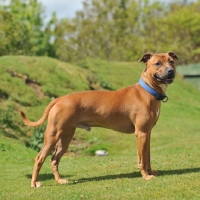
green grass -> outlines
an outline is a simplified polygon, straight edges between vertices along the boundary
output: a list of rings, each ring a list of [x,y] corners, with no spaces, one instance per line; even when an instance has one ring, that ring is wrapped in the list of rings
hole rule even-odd
[[[5,140],[1,138],[0,154],[1,158],[0,172],[1,170],[0,188],[0,199],[77,199],[151,199],[200,199],[199,188],[199,177],[200,173],[199,160],[199,143],[194,141],[184,145],[179,145],[172,141],[168,145],[155,147],[152,148],[152,159],[153,167],[159,171],[159,176],[149,181],[144,181],[141,177],[140,173],[137,168],[135,148],[134,141],[132,147],[126,155],[120,152],[116,155],[104,157],[63,157],[60,166],[60,171],[63,177],[69,179],[69,184],[65,185],[59,185],[54,181],[49,162],[49,157],[45,162],[41,171],[39,178],[43,186],[37,189],[30,188],[30,181],[33,164],[33,160],[36,154],[34,151],[26,148],[18,141]],[[3,141],[4,146],[1,145]]]
[[[45,91],[51,90],[54,96],[67,93],[71,91],[78,91],[88,89],[94,87],[101,89],[117,89],[137,82],[144,65],[136,63],[121,63],[109,62],[98,60],[88,60],[74,64],[63,63],[54,59],[29,57],[0,57],[1,80],[0,89],[0,109],[6,111],[9,109],[13,110],[13,119],[6,125],[1,124],[0,131],[0,199],[96,199],[167,199],[187,199],[200,199],[199,187],[200,171],[199,159],[200,147],[200,125],[199,121],[200,111],[200,92],[191,86],[187,84],[178,76],[173,84],[169,86],[167,93],[169,101],[162,104],[160,117],[152,132],[151,149],[152,159],[152,168],[159,171],[159,176],[149,181],[144,181],[141,176],[137,168],[136,140],[134,135],[128,135],[100,128],[93,128],[91,132],[77,129],[75,136],[80,145],[71,144],[70,149],[76,153],[76,156],[70,157],[64,156],[61,161],[60,166],[60,171],[63,177],[69,179],[69,184],[65,185],[58,185],[54,180],[49,161],[50,157],[47,158],[41,170],[39,178],[43,187],[36,189],[30,188],[30,182],[34,161],[37,153],[31,149],[26,147],[24,141],[28,141],[29,137],[26,135],[32,135],[33,129],[25,127],[22,122],[18,113],[19,109],[25,110],[28,117],[33,120],[38,119],[42,114],[45,107],[51,99],[52,95]],[[40,88],[46,96],[40,99],[33,89],[24,83],[20,78],[12,77],[6,71],[7,68],[21,74],[28,74],[31,79],[35,79],[41,84]],[[100,157],[86,156],[87,152],[91,152],[98,147],[106,148],[109,154],[107,157]],[[8,125],[13,123],[19,128],[15,130]],[[0,118],[4,119],[5,113],[1,111]]]

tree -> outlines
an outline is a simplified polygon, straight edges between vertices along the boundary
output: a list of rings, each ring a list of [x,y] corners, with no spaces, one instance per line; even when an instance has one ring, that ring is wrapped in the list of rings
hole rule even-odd
[[[83,3],[83,9],[77,12],[75,18],[71,19],[65,19],[58,21],[56,18],[56,13],[52,14],[52,18],[47,22],[44,21],[44,7],[36,0],[10,0],[10,4],[6,6],[3,0],[0,0],[1,4],[0,17],[0,55],[14,54],[15,55],[38,55],[36,56],[46,55],[58,58],[64,61],[75,61],[82,60],[88,57],[99,58],[108,60],[127,61],[135,61],[144,53],[149,52],[153,53],[170,51],[174,51],[180,56],[180,63],[199,62],[200,56],[200,28],[199,24],[200,18],[200,0],[192,1],[175,1],[168,3],[163,3],[159,1],[145,0],[85,0]]]
[[[136,61],[143,53],[150,52],[154,53],[170,51],[174,51],[180,56],[180,63],[198,62],[200,57],[200,37],[199,39],[200,27],[199,25],[200,17],[199,13],[200,9],[200,0],[188,3],[187,1],[176,1],[169,3],[163,3],[159,1],[141,0],[86,0],[83,5],[83,9],[77,13],[75,18],[71,20],[63,20],[58,24],[57,29],[60,35],[55,44],[56,48],[57,57],[66,61],[74,61],[86,58],[87,57],[97,57],[102,59],[124,61]]]
[[[200,37],[199,39],[200,32],[200,28],[199,24],[200,18],[199,12],[200,14],[200,1],[198,0],[198,1],[190,3],[184,2],[180,4],[176,3],[177,4],[174,3],[170,4],[168,15],[165,16],[162,21],[166,28],[166,38],[168,44],[167,46],[175,51],[179,53],[179,57],[182,63],[186,64],[189,63],[194,63],[199,62],[200,58]]]
[[[158,2],[152,4],[147,0],[138,1],[130,0],[92,0],[90,1],[85,1],[83,5],[83,10],[77,12],[76,16],[73,20],[63,21],[58,25],[57,30],[62,30],[63,46],[56,42],[57,54],[58,58],[68,61],[83,59],[87,57],[97,57],[109,60],[137,60],[141,53],[146,50],[145,42],[144,38],[146,25],[145,21],[150,15],[142,13],[156,13],[157,10],[162,8]]]
[[[44,7],[36,0],[10,0],[9,5],[5,5],[4,1],[1,1],[1,20],[0,25],[4,28],[1,31],[1,37],[6,38],[7,43],[6,50],[4,46],[3,48],[4,50],[0,50],[1,55],[9,54],[26,55],[45,55],[54,54],[52,51],[52,46],[50,42],[53,32],[50,27],[55,23],[56,19],[55,13],[50,21],[45,26],[44,21]]]

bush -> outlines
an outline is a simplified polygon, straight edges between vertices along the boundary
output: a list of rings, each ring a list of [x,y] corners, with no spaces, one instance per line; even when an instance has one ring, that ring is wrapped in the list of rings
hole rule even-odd
[[[46,127],[45,125],[38,127],[34,129],[33,134],[30,140],[30,147],[35,150],[39,152],[41,150],[43,143],[44,138],[44,134]]]
[[[0,127],[2,130],[7,131],[7,129],[16,129],[17,126],[14,123],[14,114],[13,109],[9,108],[8,110],[0,110]]]

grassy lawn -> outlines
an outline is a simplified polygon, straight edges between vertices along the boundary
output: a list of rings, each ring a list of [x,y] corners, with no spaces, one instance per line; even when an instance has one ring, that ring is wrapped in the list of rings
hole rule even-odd
[[[60,166],[60,171],[63,177],[69,179],[69,184],[65,185],[59,185],[54,181],[50,166],[48,157],[44,164],[39,177],[42,187],[36,189],[30,188],[30,181],[33,164],[33,160],[36,154],[34,151],[26,148],[18,141],[13,142],[11,139],[1,140],[1,152],[0,150],[1,162],[0,169],[1,173],[0,186],[0,198],[3,199],[76,199],[167,199],[200,199],[199,186],[200,169],[199,162],[199,143],[196,138],[186,137],[191,139],[185,144],[172,141],[166,146],[155,146],[152,150],[152,160],[153,168],[159,170],[159,176],[149,181],[142,180],[140,173],[137,169],[135,146],[129,149],[128,155],[122,155],[118,152],[119,155],[113,155],[105,157],[90,157],[86,156],[74,157],[63,157]],[[5,145],[2,146],[2,141]]]
[[[143,65],[128,63],[119,63],[96,60],[88,60],[84,62],[76,63],[76,65],[68,64],[48,58],[2,57],[0,60],[1,81],[0,90],[0,109],[6,110],[8,108],[13,110],[14,116],[14,122],[18,129],[10,129],[3,124],[0,125],[0,199],[4,200],[31,199],[39,199],[43,200],[60,199],[70,200],[79,199],[123,199],[127,200],[154,199],[178,200],[183,199],[200,199],[199,185],[200,181],[200,166],[199,162],[200,150],[200,125],[199,121],[200,117],[200,92],[191,86],[187,84],[178,76],[173,84],[168,87],[167,94],[170,100],[166,103],[162,103],[161,111],[161,115],[157,123],[152,132],[151,149],[152,166],[154,170],[158,170],[159,174],[156,178],[149,181],[143,180],[137,167],[136,144],[136,140],[134,135],[127,135],[104,129],[96,128],[89,132],[83,130],[77,129],[75,136],[76,139],[82,141],[79,146],[70,145],[70,149],[78,148],[80,152],[73,156],[64,156],[61,161],[60,166],[61,175],[70,181],[67,185],[58,185],[54,180],[49,162],[50,157],[47,158],[40,172],[39,179],[42,184],[40,188],[34,189],[30,187],[31,174],[34,162],[37,152],[27,147],[24,142],[24,138],[28,140],[34,129],[25,127],[22,123],[18,113],[20,109],[24,109],[30,119],[35,120],[41,116],[44,108],[51,99],[51,95],[56,96],[65,93],[87,89],[94,87],[101,89],[117,89],[135,83],[139,78],[140,74],[144,67]],[[45,98],[38,98],[33,89],[26,85],[19,77],[10,77],[5,69],[13,71],[20,75],[27,74],[33,79],[37,78],[37,82],[40,83],[40,90],[44,93]],[[86,156],[86,152],[98,147],[105,147],[109,154],[107,157]],[[88,147],[79,147],[85,145],[84,141],[91,143]],[[5,113],[0,112],[0,119],[3,119]],[[36,74],[38,67],[40,70],[41,77]],[[65,72],[67,79],[63,84],[64,77]],[[71,80],[69,76],[74,76],[75,78]],[[53,71],[55,73],[44,73]],[[57,76],[61,78],[53,77]]]

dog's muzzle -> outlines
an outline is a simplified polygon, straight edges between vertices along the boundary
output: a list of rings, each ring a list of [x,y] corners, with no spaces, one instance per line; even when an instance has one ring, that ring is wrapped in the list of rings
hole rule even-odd
[[[157,74],[154,75],[155,79],[159,82],[166,84],[171,84],[173,81],[175,77],[175,73],[174,69],[170,68],[166,68],[165,75],[166,76],[160,76]]]

